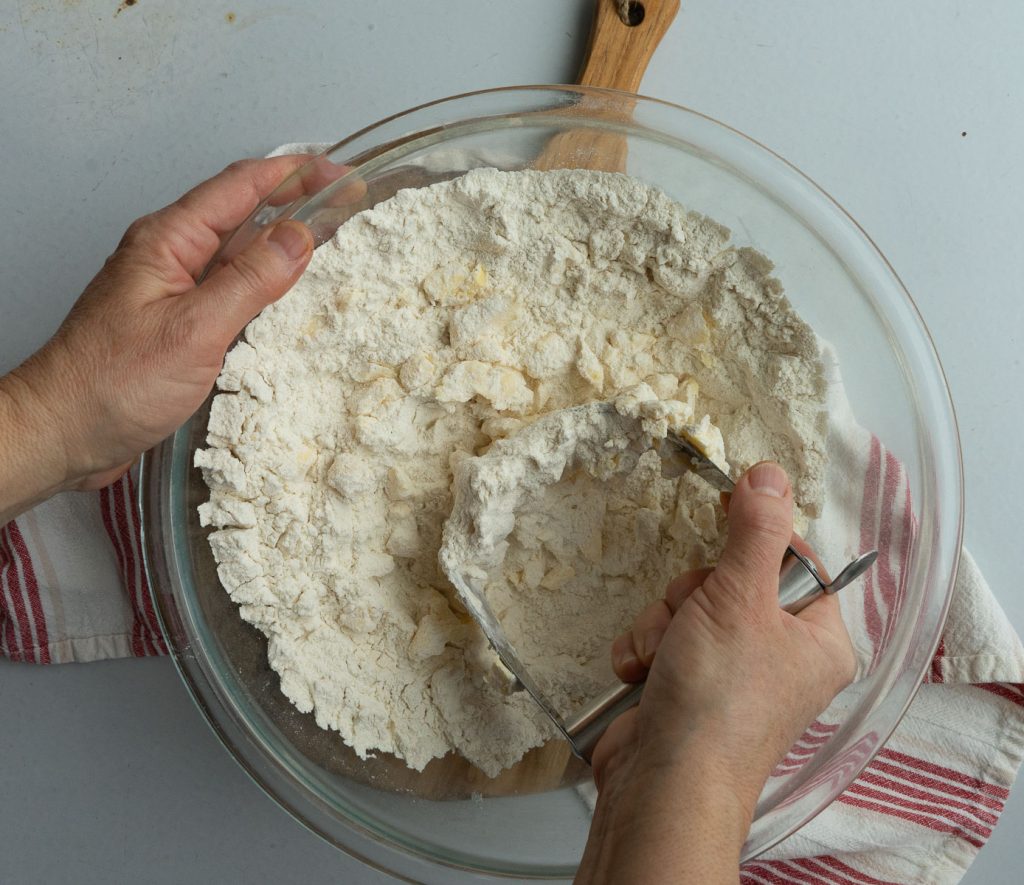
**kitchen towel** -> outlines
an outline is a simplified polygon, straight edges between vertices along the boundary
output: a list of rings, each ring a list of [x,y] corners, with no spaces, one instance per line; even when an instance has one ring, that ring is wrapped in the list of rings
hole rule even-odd
[[[849,787],[815,819],[741,870],[743,885],[786,883],[847,883],[861,885],[897,885],[958,882],[998,821],[1024,754],[1024,649],[970,553],[964,549],[946,622],[922,685],[894,733]],[[830,456],[826,506],[807,539],[842,562],[861,550],[876,547],[880,553],[860,592],[840,596],[844,615],[863,674],[878,666],[905,598],[905,575],[916,530],[908,478],[901,462],[872,434],[857,423],[847,397],[834,350],[826,344],[823,355],[829,388]],[[843,713],[830,708],[811,726],[775,771],[791,771],[837,732]],[[859,525],[851,523],[851,514],[859,514]]]
[[[1024,754],[1024,649],[969,552],[964,549],[943,635],[913,702],[889,740],[838,799],[804,827],[740,869],[743,885],[777,885],[781,883],[848,883],[852,885],[899,885],[958,882],[995,827]],[[825,508],[807,538],[828,564],[846,562],[862,550],[878,548],[878,561],[862,580],[840,594],[843,615],[853,642],[861,675],[878,667],[905,598],[905,576],[916,526],[908,479],[902,464],[856,421],[845,392],[835,351],[827,343],[822,352],[829,389],[830,457]],[[835,735],[845,718],[844,707],[858,698],[856,683],[813,723],[772,773],[782,775],[798,770],[810,755]],[[818,777],[827,781],[834,769],[863,764],[855,746]],[[578,788],[584,802],[592,808],[595,798],[592,784]]]
[[[897,729],[852,785],[818,817],[740,871],[743,883],[849,883],[855,885],[958,882],[999,818],[1024,753],[1024,649],[969,553],[964,551],[947,622],[922,686]],[[99,492],[60,494],[0,528],[0,653],[12,660],[44,664],[167,654],[142,565],[138,512],[135,505],[137,476],[133,471]],[[876,666],[903,599],[905,570],[915,529],[907,478],[899,461],[853,419],[831,350],[825,350],[833,428],[828,502],[809,539],[830,556],[825,562],[845,561],[861,549],[879,547],[879,560],[863,582],[843,592],[843,611],[864,673]],[[790,771],[838,730],[826,711],[780,764],[778,772]],[[279,148],[275,153],[317,151],[319,144]],[[859,525],[849,525],[850,514],[858,514]]]

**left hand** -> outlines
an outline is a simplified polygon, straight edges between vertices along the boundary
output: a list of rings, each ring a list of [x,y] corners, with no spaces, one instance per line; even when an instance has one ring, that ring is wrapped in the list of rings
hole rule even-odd
[[[252,318],[291,287],[309,262],[314,244],[310,231],[297,221],[281,221],[197,286],[196,279],[229,233],[290,174],[309,161],[308,155],[235,162],[167,207],[134,222],[50,342],[1,382],[8,405],[13,402],[41,445],[33,464],[47,475],[36,478],[39,493],[68,488],[99,488],[116,479],[139,454],[169,435],[197,409],[212,388],[228,345]],[[322,160],[313,165],[316,173],[337,178],[344,170]]]

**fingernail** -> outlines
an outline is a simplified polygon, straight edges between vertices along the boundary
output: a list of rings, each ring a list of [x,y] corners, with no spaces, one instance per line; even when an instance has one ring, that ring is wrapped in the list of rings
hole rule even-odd
[[[758,493],[781,498],[786,496],[789,488],[789,480],[784,470],[777,464],[765,461],[755,465],[748,474],[748,481],[752,489]]]
[[[614,664],[614,669],[618,672],[627,671],[639,664],[639,660],[632,651],[623,651],[616,654]]]
[[[663,631],[656,629],[651,629],[646,632],[642,639],[640,652],[642,660],[650,662],[660,644],[663,635]]]
[[[268,238],[268,242],[280,249],[288,260],[295,261],[305,256],[308,249],[309,237],[299,222],[285,221],[275,226]]]

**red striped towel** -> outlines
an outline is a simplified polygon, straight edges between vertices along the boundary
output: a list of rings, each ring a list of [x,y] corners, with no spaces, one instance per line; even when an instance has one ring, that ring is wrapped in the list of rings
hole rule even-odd
[[[958,881],[998,820],[1024,751],[1024,650],[970,555],[965,550],[944,636],[921,689],[896,732],[853,784],[827,810],[773,850],[742,868],[743,883],[849,883],[853,885]],[[166,653],[141,564],[133,475],[127,475],[101,492],[59,495],[0,529],[0,653],[17,662],[58,663]],[[861,594],[846,595],[843,608],[863,667],[870,669],[900,603],[901,577],[913,526],[902,468],[871,436],[860,457],[862,538],[880,546],[880,568],[871,572]],[[794,769],[837,730],[826,712],[780,764],[779,773]],[[827,535],[829,511],[821,517]]]
[[[790,883],[848,883],[854,885],[957,882],[989,836],[1004,806],[1024,753],[1024,649],[969,553],[964,551],[950,612],[938,650],[914,702],[889,741],[840,798],[798,832],[741,870],[744,885]],[[133,475],[127,475],[101,492],[58,495],[0,529],[0,653],[17,662],[55,663],[168,653],[154,613],[142,564]],[[830,349],[825,352],[830,377],[831,462],[826,507],[809,537],[828,563],[846,562],[862,549],[879,548],[878,564],[862,583],[842,594],[843,610],[863,673],[873,670],[904,601],[903,577],[915,530],[908,481],[900,462],[854,420]],[[840,711],[829,709],[813,724],[776,770],[781,774],[795,769],[837,731]],[[281,147],[276,153],[317,152],[319,145]],[[837,759],[836,770],[864,759]]]
[[[1024,755],[1024,649],[970,554],[964,549],[948,619],[924,682],[896,731],[846,791],[819,816],[757,860],[742,866],[743,885],[790,883],[848,883],[852,885],[891,885],[958,882],[996,825]],[[879,559],[856,592],[845,591],[840,600],[863,674],[875,669],[904,603],[904,577],[916,528],[908,479],[900,461],[854,419],[832,350],[826,347],[825,360],[830,382],[830,463],[826,507],[808,537],[829,562],[844,562],[861,549],[878,548]],[[779,774],[791,772],[833,736],[842,721],[842,696],[808,730],[775,771]],[[825,780],[846,765],[863,765],[855,750],[813,779]],[[859,525],[850,525],[850,514],[858,514]]]
[[[134,476],[127,474],[112,485],[94,493],[72,493],[55,496],[0,529],[0,654],[14,661],[44,664],[93,661],[108,658],[167,654],[167,648],[157,622],[142,564],[138,516],[134,501]]]
[[[852,885],[895,885],[958,882],[996,825],[1024,755],[1024,649],[968,551],[964,550],[943,638],[910,709],[886,744],[835,802],[800,830],[741,869],[742,885],[845,883]],[[905,601],[905,574],[916,529],[908,478],[900,461],[874,436],[856,423],[844,390],[833,350],[826,346],[824,357],[829,382],[830,460],[825,508],[807,536],[827,564],[847,562],[861,550],[878,548],[879,558],[862,582],[839,595],[845,618],[863,675],[877,668]],[[783,775],[796,771],[839,731],[847,701],[842,696],[810,726],[772,774]],[[814,776],[801,793],[849,768],[860,769],[870,751],[856,746]],[[595,796],[592,787],[579,791],[592,808]]]

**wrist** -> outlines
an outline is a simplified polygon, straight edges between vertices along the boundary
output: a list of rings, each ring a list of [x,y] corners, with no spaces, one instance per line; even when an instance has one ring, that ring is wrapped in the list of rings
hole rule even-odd
[[[645,748],[641,742],[636,745],[631,757],[609,773],[596,805],[592,836],[581,869],[580,882],[631,881],[689,883],[737,882],[740,852],[747,836],[757,796],[738,792],[732,778],[715,761],[714,748],[692,743],[670,757],[654,748]]]
[[[713,787],[721,794],[727,794],[734,805],[747,811],[747,829],[758,799],[776,761],[761,742],[751,747],[736,724],[742,722],[742,712],[704,716],[694,715],[672,727],[664,721],[653,721],[642,708],[637,745],[637,765],[655,773],[667,783],[686,781],[692,789],[704,790]]]
[[[96,444],[97,428],[103,426],[105,411],[88,379],[99,375],[96,365],[87,356],[84,360],[69,348],[59,333],[10,374],[10,378],[18,385],[18,396],[28,421],[32,422],[36,435],[47,442],[46,461],[61,490],[74,489],[87,477],[114,466],[98,455],[103,449]]]
[[[0,378],[0,451],[4,452],[0,466],[0,522],[5,522],[53,494],[68,486],[68,468],[65,443],[60,425],[62,419],[51,407],[30,370],[23,366]]]
[[[635,756],[615,785],[615,791],[620,796],[629,793],[637,796],[637,801],[644,805],[635,812],[648,826],[654,817],[669,821],[669,831],[673,817],[692,815],[701,828],[713,828],[725,844],[733,847],[737,855],[747,836],[762,783],[752,786],[744,776],[737,776],[734,769],[744,766],[742,760],[727,760],[718,751],[717,743],[701,738],[683,742],[670,753],[661,753],[642,740],[638,742]]]

